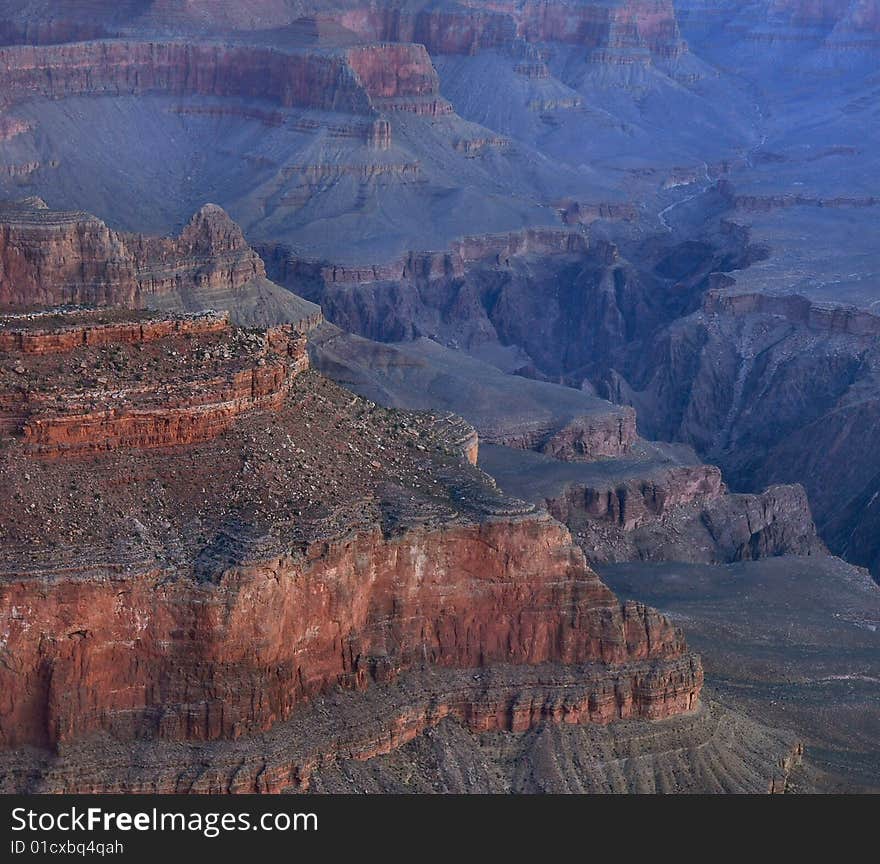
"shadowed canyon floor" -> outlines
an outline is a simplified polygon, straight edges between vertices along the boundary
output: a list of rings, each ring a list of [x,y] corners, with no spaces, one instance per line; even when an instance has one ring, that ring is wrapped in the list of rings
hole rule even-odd
[[[867,573],[833,558],[777,558],[718,567],[679,563],[602,565],[599,572],[623,596],[636,595],[658,606],[685,628],[693,644],[701,650],[714,693],[725,703],[732,703],[771,724],[797,731],[809,754],[806,773],[808,781],[827,791],[878,791],[880,730],[876,708],[880,685],[878,662],[880,596]]]

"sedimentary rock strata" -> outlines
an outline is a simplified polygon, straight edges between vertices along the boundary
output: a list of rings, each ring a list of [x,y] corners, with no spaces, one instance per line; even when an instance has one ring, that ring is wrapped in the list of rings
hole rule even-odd
[[[562,464],[543,455],[512,452],[507,448],[488,445],[482,449],[481,467],[494,476],[503,489],[545,507],[553,516],[567,525],[590,561],[673,560],[719,563],[784,555],[823,555],[827,552],[817,536],[803,486],[773,486],[758,494],[730,494],[717,467],[701,464],[690,453],[675,454],[674,449],[638,440],[627,457],[590,464]]]
[[[45,457],[80,455],[122,448],[166,447],[211,439],[222,433],[239,415],[259,410],[277,410],[286,399],[295,376],[309,367],[304,337],[289,326],[275,328],[253,338],[229,328],[228,317],[206,315],[169,320],[147,315],[141,319],[113,321],[96,312],[55,315],[25,315],[0,317],[0,356],[5,360],[0,391],[0,429],[23,439],[25,447]]]
[[[517,38],[536,43],[555,42],[576,45],[605,62],[633,62],[640,51],[660,57],[675,57],[685,49],[678,31],[673,4],[667,0],[622,0],[612,3],[565,3],[552,2],[497,2],[481,4],[467,2],[457,6],[429,5],[401,10],[379,7],[341,12],[338,19],[343,26],[362,37],[424,44],[432,54],[468,54],[484,49],[507,47]]]
[[[508,685],[515,681],[525,708],[537,683],[539,689],[578,686],[550,670],[507,669],[473,674],[437,669],[401,676],[394,688],[372,688],[362,693],[341,692],[318,700],[266,733],[230,741],[198,743],[147,742],[121,743],[106,738],[65,747],[60,755],[43,752],[17,756],[0,782],[3,791],[24,787],[33,792],[62,791],[76,781],[81,788],[124,792],[208,793],[251,792],[492,792],[496,793],[581,792],[786,792],[804,751],[798,738],[706,701],[687,714],[652,723],[636,720],[607,724],[544,723],[523,733],[474,726],[456,717],[458,704],[497,705]],[[799,778],[793,786],[798,791],[809,791]],[[423,733],[409,737],[424,724]]]
[[[0,0],[0,739],[3,789],[289,791],[399,787],[396,764],[422,789],[433,745],[448,752],[450,789],[786,788],[800,746],[739,721],[707,723],[699,667],[673,626],[638,603],[621,606],[590,571],[587,562],[824,559],[810,502],[825,538],[852,559],[878,569],[876,260],[861,228],[879,199],[875,146],[877,3],[724,0]],[[697,738],[663,732],[672,745],[646,780],[639,733],[682,721]],[[381,409],[322,380],[318,370],[378,402],[430,415]],[[329,319],[367,339],[316,332],[323,304]],[[90,310],[36,316],[39,304],[89,304]],[[364,717],[349,738],[333,732],[334,719]],[[451,776],[468,760],[476,767],[456,788]],[[602,765],[587,768],[582,748],[597,747]],[[719,757],[712,725],[738,767]]]
[[[0,205],[0,307],[31,307],[76,304],[132,308],[158,307],[168,310],[193,311],[206,308],[229,309],[234,318],[248,324],[262,306],[270,308],[278,322],[287,320],[311,327],[320,320],[320,309],[302,301],[268,282],[262,260],[248,245],[239,227],[216,205],[204,205],[177,238],[151,237],[112,230],[102,221],[86,213],[52,211],[39,199]]]
[[[111,41],[100,41],[51,46],[17,46],[0,49],[6,87],[2,99],[6,106],[38,96],[56,99],[79,95],[167,93],[173,95],[244,97],[274,102],[283,107],[297,106],[364,114],[370,113],[373,98],[384,107],[406,104],[407,98],[434,97],[424,103],[431,114],[443,109],[437,94],[437,76],[423,47],[416,45],[373,45],[353,48],[342,54],[287,54],[269,49],[201,44]]]
[[[104,222],[88,214],[55,212],[47,208],[14,206],[0,210],[0,303],[9,306],[31,306],[65,304],[92,304],[138,308],[149,295],[170,293],[184,286],[239,289],[252,280],[266,275],[260,258],[249,248],[240,230],[219,207],[208,205],[198,212],[179,238],[151,238],[127,235],[111,230]]]
[[[212,316],[164,322],[148,315],[60,312],[7,318],[3,328],[4,436],[0,476],[11,506],[0,514],[3,700],[0,706],[0,741],[7,748],[77,743],[101,732],[121,741],[143,738],[200,741],[238,738],[272,728],[327,690],[386,686],[405,670],[429,667],[477,670],[497,665],[536,670],[533,683],[520,685],[518,672],[491,694],[434,702],[429,713],[402,720],[395,746],[449,715],[476,729],[524,729],[545,721],[606,723],[625,718],[661,718],[693,710],[703,675],[677,628],[639,604],[620,605],[589,569],[563,526],[499,492],[483,474],[467,464],[476,443],[461,422],[447,416],[409,415],[379,409],[305,370],[304,342],[287,328],[261,332],[241,331]]]

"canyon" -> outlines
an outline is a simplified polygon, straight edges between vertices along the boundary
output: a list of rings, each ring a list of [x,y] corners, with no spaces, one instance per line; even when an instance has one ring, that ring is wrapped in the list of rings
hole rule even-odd
[[[115,740],[230,741],[272,729],[322,693],[387,686],[408,669],[500,669],[491,692],[469,697],[466,691],[426,714],[393,721],[392,748],[449,716],[475,731],[523,732],[542,722],[574,723],[674,717],[695,710],[702,683],[702,669],[678,630],[654,611],[636,603],[620,604],[591,571],[565,528],[531,506],[506,497],[471,464],[470,437],[454,417],[386,411],[309,372],[304,340],[289,328],[243,332],[216,315],[166,320],[153,314],[59,311],[3,318],[4,411],[3,487],[16,507],[2,516],[3,691],[0,738],[5,749],[66,747],[107,734]],[[297,766],[283,785],[308,784],[307,766]],[[81,391],[95,369],[100,389]],[[521,684],[519,668],[536,670],[534,679]],[[193,388],[178,373],[194,365]],[[93,788],[72,777],[66,791]],[[87,500],[90,520],[77,518]],[[49,395],[60,407],[41,406]]]
[[[877,253],[872,225],[880,195],[876,109],[880,8],[874,0],[493,0],[489,2],[106,0],[0,2],[0,679],[0,787],[3,791],[244,792],[877,791],[876,650],[880,507]]]

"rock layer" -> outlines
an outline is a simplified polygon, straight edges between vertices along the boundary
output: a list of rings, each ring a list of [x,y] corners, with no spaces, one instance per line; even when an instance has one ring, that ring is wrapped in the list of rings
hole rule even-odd
[[[107,324],[93,313],[54,316],[27,315],[0,317],[0,359],[4,373],[0,389],[0,429],[22,438],[26,447],[45,457],[89,454],[124,447],[168,447],[217,437],[242,413],[277,409],[285,400],[295,376],[309,367],[304,337],[288,326],[275,328],[252,340],[230,329],[227,318],[212,314],[172,320],[150,317]],[[174,357],[174,377],[162,382],[160,395],[156,378],[163,374],[163,357]],[[191,369],[195,357],[218,358]],[[103,355],[112,350],[110,365]],[[42,326],[53,319],[56,327]]]
[[[294,322],[307,329],[321,321],[320,309],[269,283],[263,262],[247,243],[240,229],[218,205],[203,205],[177,238],[153,237],[116,231],[87,213],[51,211],[40,199],[0,205],[0,307],[31,307],[80,304],[131,308],[159,307],[168,311],[194,311],[206,308],[228,309],[237,322],[250,324],[262,315],[274,319],[271,323]]]
[[[423,45],[383,44],[360,46],[345,51],[289,53],[262,47],[172,42],[147,42],[112,40],[45,46],[14,46],[0,49],[0,65],[4,67],[2,107],[37,97],[56,99],[82,95],[166,94],[242,98],[274,103],[282,107],[299,107],[358,114],[373,114],[375,104],[391,110],[408,110],[406,99],[422,99],[418,113],[448,113],[452,109],[439,97],[437,76]]]
[[[369,532],[345,543],[306,548],[300,558],[255,562],[218,575],[216,584],[170,583],[162,571],[106,580],[54,578],[48,603],[43,580],[3,576],[3,618],[9,625],[5,648],[13,669],[4,671],[6,696],[0,731],[5,746],[58,744],[104,730],[123,740],[148,735],[177,740],[203,740],[241,736],[272,725],[331,685],[362,689],[370,681],[388,681],[414,663],[473,668],[500,663],[522,664],[599,662],[613,666],[636,665],[582,681],[583,695],[551,710],[542,694],[534,704],[516,697],[486,706],[451,705],[449,711],[481,728],[525,729],[546,718],[607,723],[620,718],[656,718],[689,711],[695,704],[701,682],[698,664],[685,655],[681,635],[657,614],[637,605],[621,606],[584,566],[558,526],[534,521],[519,524],[499,522],[477,528],[414,533],[390,543]],[[404,739],[420,732],[418,723]]]
[[[5,331],[3,374],[10,396],[54,391],[57,422],[36,442],[32,417],[10,427],[0,466],[0,479],[22,511],[0,511],[4,571],[0,577],[0,742],[6,748],[67,746],[105,734],[120,742],[144,738],[194,742],[241,738],[268,730],[333,688],[360,691],[369,685],[387,686],[406,670],[430,667],[449,670],[499,669],[498,687],[480,694],[441,694],[422,710],[402,714],[388,744],[361,743],[365,758],[403,743],[448,716],[476,729],[521,731],[542,723],[658,719],[694,710],[703,680],[699,661],[688,652],[682,634],[659,614],[636,603],[620,604],[588,567],[563,526],[521,502],[506,498],[463,457],[473,457],[474,433],[454,418],[383,411],[303,370],[304,344],[284,328],[263,333],[233,330],[216,317],[162,324],[146,315],[60,313],[14,316]],[[236,385],[244,365],[250,388],[231,400],[245,410],[214,424],[215,379]],[[174,412],[192,406],[210,423],[206,433],[158,440],[152,433],[178,430]],[[80,401],[89,403],[100,433],[73,440],[65,414]],[[150,409],[150,435],[138,423],[120,428],[135,409]],[[100,386],[78,395],[72,385],[93,375]],[[93,519],[82,521],[82,500],[93,502]],[[88,446],[89,460],[70,458]]]
[[[178,238],[152,238],[113,231],[103,221],[84,213],[66,213],[14,205],[0,211],[0,304],[10,306],[51,306],[63,304],[88,304],[139,308],[150,295],[170,293],[183,287],[238,290],[255,278],[265,277],[265,269],[259,257],[250,249],[237,225],[218,206],[208,204],[197,213]]]

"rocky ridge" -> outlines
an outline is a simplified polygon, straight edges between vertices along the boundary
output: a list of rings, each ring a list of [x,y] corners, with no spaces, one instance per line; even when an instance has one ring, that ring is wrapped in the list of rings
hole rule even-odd
[[[177,238],[160,238],[116,231],[87,213],[51,211],[40,199],[0,204],[0,308],[79,304],[137,309],[159,306],[166,311],[193,311],[216,308],[228,309],[236,321],[244,324],[291,322],[307,328],[321,321],[320,309],[269,283],[262,260],[248,245],[240,229],[219,206],[209,204],[202,207]]]
[[[58,457],[101,452],[107,449],[165,447],[207,440],[221,434],[240,414],[278,409],[289,393],[294,377],[309,367],[304,336],[286,325],[249,338],[229,328],[228,317],[209,314],[169,320],[150,315],[113,323],[99,313],[67,313],[60,316],[37,315],[0,316],[0,353],[12,359],[3,368],[0,382],[0,430],[22,438],[26,447],[43,456]],[[169,377],[160,395],[155,390],[155,377]],[[170,347],[185,344],[188,356]],[[63,323],[45,326],[58,316]],[[177,373],[172,379],[168,367]]]
[[[33,449],[27,421],[7,424],[0,474],[11,505],[0,521],[4,566],[0,590],[4,621],[0,737],[5,748],[66,746],[102,734],[123,741],[145,737],[173,741],[233,739],[268,730],[328,690],[386,686],[408,668],[477,669],[500,666],[559,669],[522,690],[515,682],[494,697],[431,709],[430,719],[402,725],[401,743],[447,714],[474,728],[522,730],[540,722],[598,722],[677,715],[695,708],[703,675],[678,630],[638,603],[621,606],[596,578],[562,526],[525,504],[506,498],[464,458],[474,442],[451,417],[389,413],[303,370],[304,346],[284,330],[250,334],[209,316],[162,323],[159,318],[60,311],[6,322],[3,345],[4,373],[33,399],[45,374],[60,395],[73,383],[49,374],[61,363],[84,362],[99,384],[88,396],[100,413],[113,406],[120,422],[132,411],[114,406],[119,391],[133,404],[148,399],[170,416],[187,404],[198,409],[212,390],[202,384],[188,394],[181,367],[214,377],[219,367],[234,381],[243,362],[258,398],[205,434],[157,441],[101,421],[105,443],[74,459],[70,448]],[[280,386],[265,399],[254,388],[264,380]],[[273,368],[276,355],[291,373],[280,379]],[[82,520],[82,501],[89,501],[91,519]],[[555,675],[571,683],[558,690]]]

